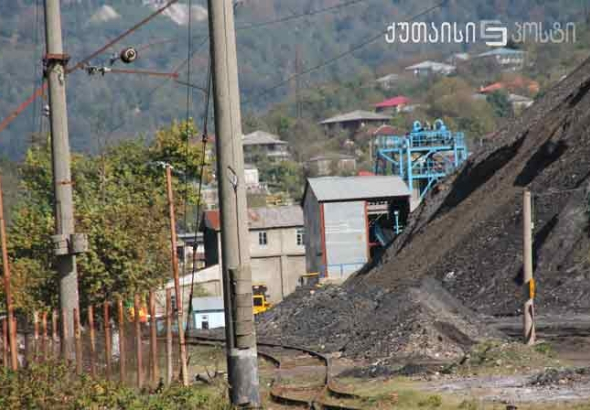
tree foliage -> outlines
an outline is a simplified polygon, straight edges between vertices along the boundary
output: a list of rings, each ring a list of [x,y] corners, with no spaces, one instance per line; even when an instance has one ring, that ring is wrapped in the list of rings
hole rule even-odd
[[[199,173],[203,153],[199,144],[187,138],[195,133],[194,124],[174,123],[168,128],[160,130],[152,143],[148,144],[142,139],[129,140],[110,147],[98,156],[74,155],[72,163],[76,224],[76,231],[88,234],[90,250],[77,258],[81,299],[87,303],[96,303],[115,296],[129,297],[135,293],[144,293],[160,285],[170,274],[169,222],[164,169],[157,164],[169,163],[178,171],[173,178],[177,214],[181,220],[185,199],[193,203],[197,200],[195,189],[184,181],[185,174],[191,180]],[[14,278],[15,307],[26,310],[57,305],[58,284],[52,247],[51,236],[54,231],[51,157],[48,145],[44,144],[30,149],[21,168],[21,198],[16,207],[8,238]]]

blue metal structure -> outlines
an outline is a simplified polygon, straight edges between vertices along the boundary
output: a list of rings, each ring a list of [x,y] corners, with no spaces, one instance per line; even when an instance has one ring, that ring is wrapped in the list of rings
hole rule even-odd
[[[450,132],[441,119],[435,121],[433,128],[424,128],[418,120],[414,122],[412,131],[404,136],[381,136],[377,137],[374,145],[375,153],[374,173],[379,174],[390,174],[399,175],[407,184],[411,192],[418,187],[421,200],[437,181],[453,172],[467,159],[468,153],[463,132]]]

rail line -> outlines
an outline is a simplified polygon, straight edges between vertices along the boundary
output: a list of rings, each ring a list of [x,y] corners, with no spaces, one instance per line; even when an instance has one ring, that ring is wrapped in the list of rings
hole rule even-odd
[[[268,349],[279,349],[283,351],[303,353],[321,362],[326,369],[321,383],[304,386],[288,386],[281,384],[281,373],[273,379],[270,391],[270,397],[273,402],[284,405],[316,410],[330,410],[334,409],[347,410],[364,410],[357,405],[345,404],[339,402],[329,402],[328,397],[337,400],[362,400],[362,397],[347,390],[333,381],[331,375],[331,362],[329,357],[319,352],[304,347],[266,342],[257,342],[259,356],[264,360],[272,364],[275,368],[280,369],[287,365],[286,360]],[[200,336],[187,337],[186,343],[192,345],[209,345],[219,346],[225,343],[224,339]],[[295,359],[300,362],[300,357]],[[295,368],[299,364],[295,363]]]

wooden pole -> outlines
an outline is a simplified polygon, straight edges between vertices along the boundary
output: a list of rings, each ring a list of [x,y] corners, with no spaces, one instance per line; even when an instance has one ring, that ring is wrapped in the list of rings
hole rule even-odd
[[[48,326],[47,318],[48,314],[46,310],[42,314],[42,349],[41,347],[42,353],[42,357],[43,361],[46,361],[48,357],[48,330],[47,326]]]
[[[158,356],[157,341],[157,334],[156,311],[155,296],[153,291],[150,291],[149,297],[150,317],[150,343],[151,365],[151,381],[153,386],[156,386],[159,380]]]
[[[172,346],[172,317],[173,313],[172,310],[171,297],[172,289],[166,289],[166,350],[166,363],[167,367],[166,380],[166,384],[170,385],[172,381],[173,375]]]
[[[8,328],[6,319],[5,319],[3,320],[2,321],[2,339],[3,361],[3,365],[6,369],[7,368],[9,367],[8,362],[9,351],[8,344]]]
[[[105,301],[103,305],[104,334],[105,342],[105,376],[108,381],[111,376],[111,340],[110,327],[109,308],[109,304]]]
[[[75,340],[75,347],[76,367],[76,371],[78,375],[82,374],[83,367],[82,346],[81,335],[79,310],[75,308],[73,310],[73,319],[74,323],[73,324]]]
[[[119,365],[120,379],[121,383],[124,383],[126,379],[126,356],[125,325],[124,310],[122,298],[118,298],[118,316],[119,338]]]
[[[532,221],[532,211],[531,194],[529,190],[525,188],[523,200],[523,221],[524,271],[524,284],[525,288],[523,316],[523,333],[525,345],[533,345],[535,342],[534,308],[535,282],[533,276],[533,245],[532,232],[533,228]]]
[[[139,312],[140,310],[140,300],[139,295],[136,294],[134,298],[134,317],[135,325],[136,347],[137,369],[137,382],[138,388],[143,388],[143,375],[142,352],[141,324]]]
[[[54,309],[52,312],[52,354],[54,358],[58,358],[59,354],[58,345],[59,341],[58,328],[58,314],[57,310]]]
[[[39,353],[39,315],[37,311],[34,311],[33,315],[34,327],[34,335],[33,356],[33,362],[37,361]]]
[[[96,377],[96,340],[95,336],[94,315],[94,310],[91,304],[88,308],[88,321],[90,344],[90,371],[92,377]]]
[[[183,321],[183,304],[179,278],[179,271],[178,266],[175,218],[174,203],[172,187],[172,183],[171,166],[167,164],[166,169],[167,195],[169,206],[170,223],[171,233],[171,259],[173,274],[176,300],[178,339],[179,337],[180,361],[182,384],[188,387],[188,378],[187,359]]]
[[[11,280],[10,265],[8,257],[7,242],[6,236],[5,221],[3,207],[3,196],[1,182],[1,177],[0,180],[0,231],[2,256],[3,278],[5,297],[5,302],[7,311],[9,338],[11,361],[11,367],[15,372],[18,368],[18,349],[16,337],[16,333],[13,303],[11,291]]]

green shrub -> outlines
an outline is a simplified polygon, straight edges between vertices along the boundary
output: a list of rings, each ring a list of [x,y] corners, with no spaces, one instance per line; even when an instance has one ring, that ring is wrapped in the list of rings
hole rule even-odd
[[[230,408],[221,389],[215,392],[206,391],[197,387],[185,387],[174,385],[157,392],[150,392],[146,390],[139,392],[116,383],[84,376],[77,376],[63,363],[49,362],[44,364],[33,364],[29,367],[15,372],[5,369],[0,369],[0,409],[6,410],[35,409],[68,410],[88,409],[95,410],[161,410],[184,409],[223,410]]]

